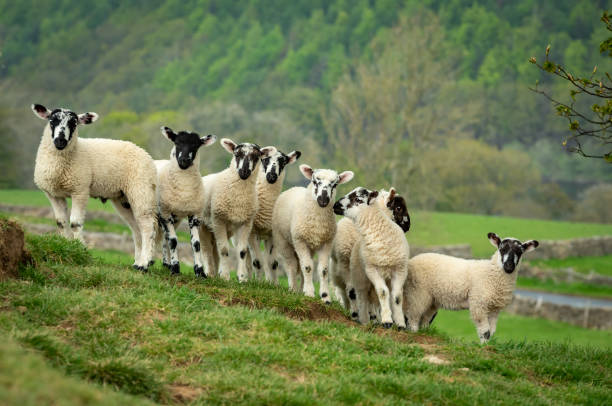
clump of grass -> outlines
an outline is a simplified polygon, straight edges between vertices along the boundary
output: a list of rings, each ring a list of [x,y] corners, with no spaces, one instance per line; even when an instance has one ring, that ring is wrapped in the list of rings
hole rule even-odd
[[[88,250],[80,241],[72,239],[67,239],[58,235],[49,234],[45,235],[26,235],[26,246],[32,257],[35,264],[48,263],[54,263],[66,265],[87,265],[92,263],[92,257]]]

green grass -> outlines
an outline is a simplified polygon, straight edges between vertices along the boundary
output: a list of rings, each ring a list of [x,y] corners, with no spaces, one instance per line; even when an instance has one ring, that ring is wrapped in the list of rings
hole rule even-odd
[[[574,271],[587,274],[592,271],[602,275],[612,276],[612,255],[605,255],[607,256],[589,257],[575,257],[563,259],[531,260],[530,264],[547,269],[572,268]]]
[[[0,281],[2,308],[0,312],[0,402],[4,404],[39,404],[52,397],[55,403],[85,403],[88,398],[99,404],[146,402],[208,404],[462,404],[609,404],[612,390],[612,354],[608,332],[591,331],[553,322],[502,315],[497,338],[485,348],[476,343],[476,335],[464,313],[441,314],[430,332],[415,334],[354,325],[336,306],[324,306],[320,302],[261,282],[238,283],[216,279],[198,280],[190,273],[173,278],[156,265],[146,276],[130,269],[121,254],[92,252],[92,257],[83,256],[82,246],[66,246],[62,237],[30,237],[27,241],[37,266],[23,268],[20,279]],[[544,342],[559,329],[563,338],[570,337],[572,344]],[[429,353],[449,361],[447,365],[434,365],[422,360]]]
[[[588,223],[580,223],[516,218],[497,216],[488,216],[472,214],[411,211],[412,226],[407,235],[410,243],[420,245],[471,244],[475,257],[488,257],[492,255],[493,249],[486,236],[488,232],[494,231],[501,236],[512,236],[523,240],[530,239],[564,239],[602,235],[612,235],[612,225]],[[0,190],[0,202],[17,205],[48,206],[48,201],[42,192],[35,190],[6,190]],[[110,203],[103,204],[98,200],[90,199],[88,210],[99,210],[114,211]]]

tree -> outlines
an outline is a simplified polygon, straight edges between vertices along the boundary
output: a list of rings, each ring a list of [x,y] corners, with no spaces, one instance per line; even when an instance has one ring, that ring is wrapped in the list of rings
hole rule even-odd
[[[548,45],[545,52],[545,59],[542,64],[538,63],[535,57],[531,57],[529,61],[543,71],[556,76],[570,83],[570,101],[566,102],[559,101],[544,90],[539,89],[538,82],[531,90],[544,96],[551,101],[558,115],[567,119],[571,133],[562,143],[568,150],[590,158],[600,158],[612,164],[612,78],[607,71],[604,77],[596,78],[597,65],[590,75],[582,77],[572,73],[564,66],[549,59],[551,46]],[[612,57],[612,36],[600,43],[600,52]],[[578,104],[578,96],[583,96],[587,99],[596,99],[588,112],[584,110],[584,104]],[[607,30],[612,32],[612,24],[608,12],[604,12],[601,19],[605,24]],[[568,51],[576,52],[580,50],[569,48]]]

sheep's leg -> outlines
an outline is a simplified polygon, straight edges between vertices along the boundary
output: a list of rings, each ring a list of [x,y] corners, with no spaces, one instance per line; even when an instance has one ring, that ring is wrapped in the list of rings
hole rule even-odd
[[[152,264],[153,259],[155,236],[156,231],[155,226],[156,219],[154,214],[152,212],[149,214],[141,214],[137,216],[135,215],[141,234],[142,245],[140,258],[141,262],[139,269],[145,272],[147,271],[149,265]]]
[[[73,233],[73,238],[80,240],[82,242],[84,242],[82,234],[82,231],[85,219],[86,208],[89,197],[89,195],[87,194],[72,195],[72,204],[70,216],[70,227]]]
[[[248,279],[247,265],[246,263],[247,259],[247,255],[249,244],[248,240],[251,233],[252,227],[252,222],[240,226],[236,231],[235,235],[236,243],[236,247],[239,253],[238,264],[238,268],[237,273],[239,282],[246,282]]]
[[[491,337],[495,334],[496,328],[497,323],[499,315],[499,312],[490,312],[488,316],[489,325],[490,329],[490,337]]]
[[[201,223],[200,219],[196,216],[188,216],[189,227],[190,231],[191,240],[190,240],[192,248],[194,259],[194,272],[196,276],[204,277],[205,278],[209,276],[204,272],[203,263],[201,248],[201,243],[199,233],[199,228]]]
[[[260,242],[255,233],[251,233],[248,239],[249,251],[251,255],[252,259],[252,264],[254,268],[254,271],[258,278],[262,277],[263,270],[262,269],[265,264],[264,257],[260,248]],[[269,272],[269,270],[266,270],[266,277]]]
[[[393,322],[391,309],[390,305],[390,301],[389,290],[384,279],[380,275],[376,269],[371,267],[366,269],[366,274],[368,278],[374,286],[378,298],[381,311],[381,320],[383,327],[388,328],[392,326]],[[404,320],[401,321],[404,323]]]
[[[314,297],[315,293],[313,281],[313,265],[312,254],[309,248],[304,242],[300,241],[295,241],[294,244],[296,254],[297,254],[304,281],[303,293],[307,296]]]
[[[60,235],[62,235],[67,238],[72,238],[72,233],[68,227],[68,209],[66,199],[52,196],[45,192],[45,194],[50,202],[52,207]]]
[[[356,295],[356,299],[357,315],[358,319],[361,324],[368,324],[370,320],[369,313],[369,308],[368,291],[367,287],[363,286],[355,287]]]
[[[477,307],[470,306],[471,317],[476,326],[478,335],[481,343],[486,343],[490,338],[491,334],[488,316],[486,311]]]
[[[400,329],[406,329],[406,324],[403,311],[403,290],[405,281],[407,277],[407,272],[399,272],[397,271],[392,273],[391,278],[391,303],[392,317],[394,322],[398,327]]]
[[[266,280],[272,283],[276,284],[278,281],[278,277],[276,271],[279,265],[273,270],[270,262],[272,250],[272,242],[270,236],[264,240],[263,265],[264,272]]]
[[[327,304],[331,304],[331,299],[329,295],[329,265],[330,257],[332,249],[332,242],[328,242],[322,246],[318,253],[318,264],[317,269],[319,277],[319,291],[321,299]]]
[[[174,225],[177,219],[171,215],[166,217],[160,216],[165,238],[169,248],[170,254],[170,268],[171,274],[180,274],[180,267],[177,247],[178,245],[178,240]]]
[[[216,244],[220,257],[220,265],[219,274],[223,279],[230,280],[230,267],[229,248],[227,228],[223,222],[213,224],[213,232],[215,236]]]
[[[217,275],[215,256],[216,249],[214,239],[212,234],[205,225],[202,224],[199,229],[199,233],[202,253],[202,255],[206,264],[206,275],[212,277]]]
[[[422,316],[420,322],[420,328],[428,328],[432,323],[434,319],[437,314],[437,308],[433,306],[432,305]]]
[[[140,230],[137,223],[133,213],[129,205],[125,206],[123,205],[121,200],[117,199],[112,199],[111,204],[113,205],[120,216],[128,225],[132,233],[133,240],[134,244],[134,264],[138,264],[140,260],[141,250],[141,237]]]

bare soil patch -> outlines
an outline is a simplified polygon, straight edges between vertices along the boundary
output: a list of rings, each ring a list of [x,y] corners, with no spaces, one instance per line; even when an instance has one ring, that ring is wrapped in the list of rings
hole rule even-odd
[[[19,265],[24,261],[29,260],[29,256],[25,248],[24,232],[20,226],[13,221],[5,219],[0,219],[0,280],[11,277],[17,277]]]

